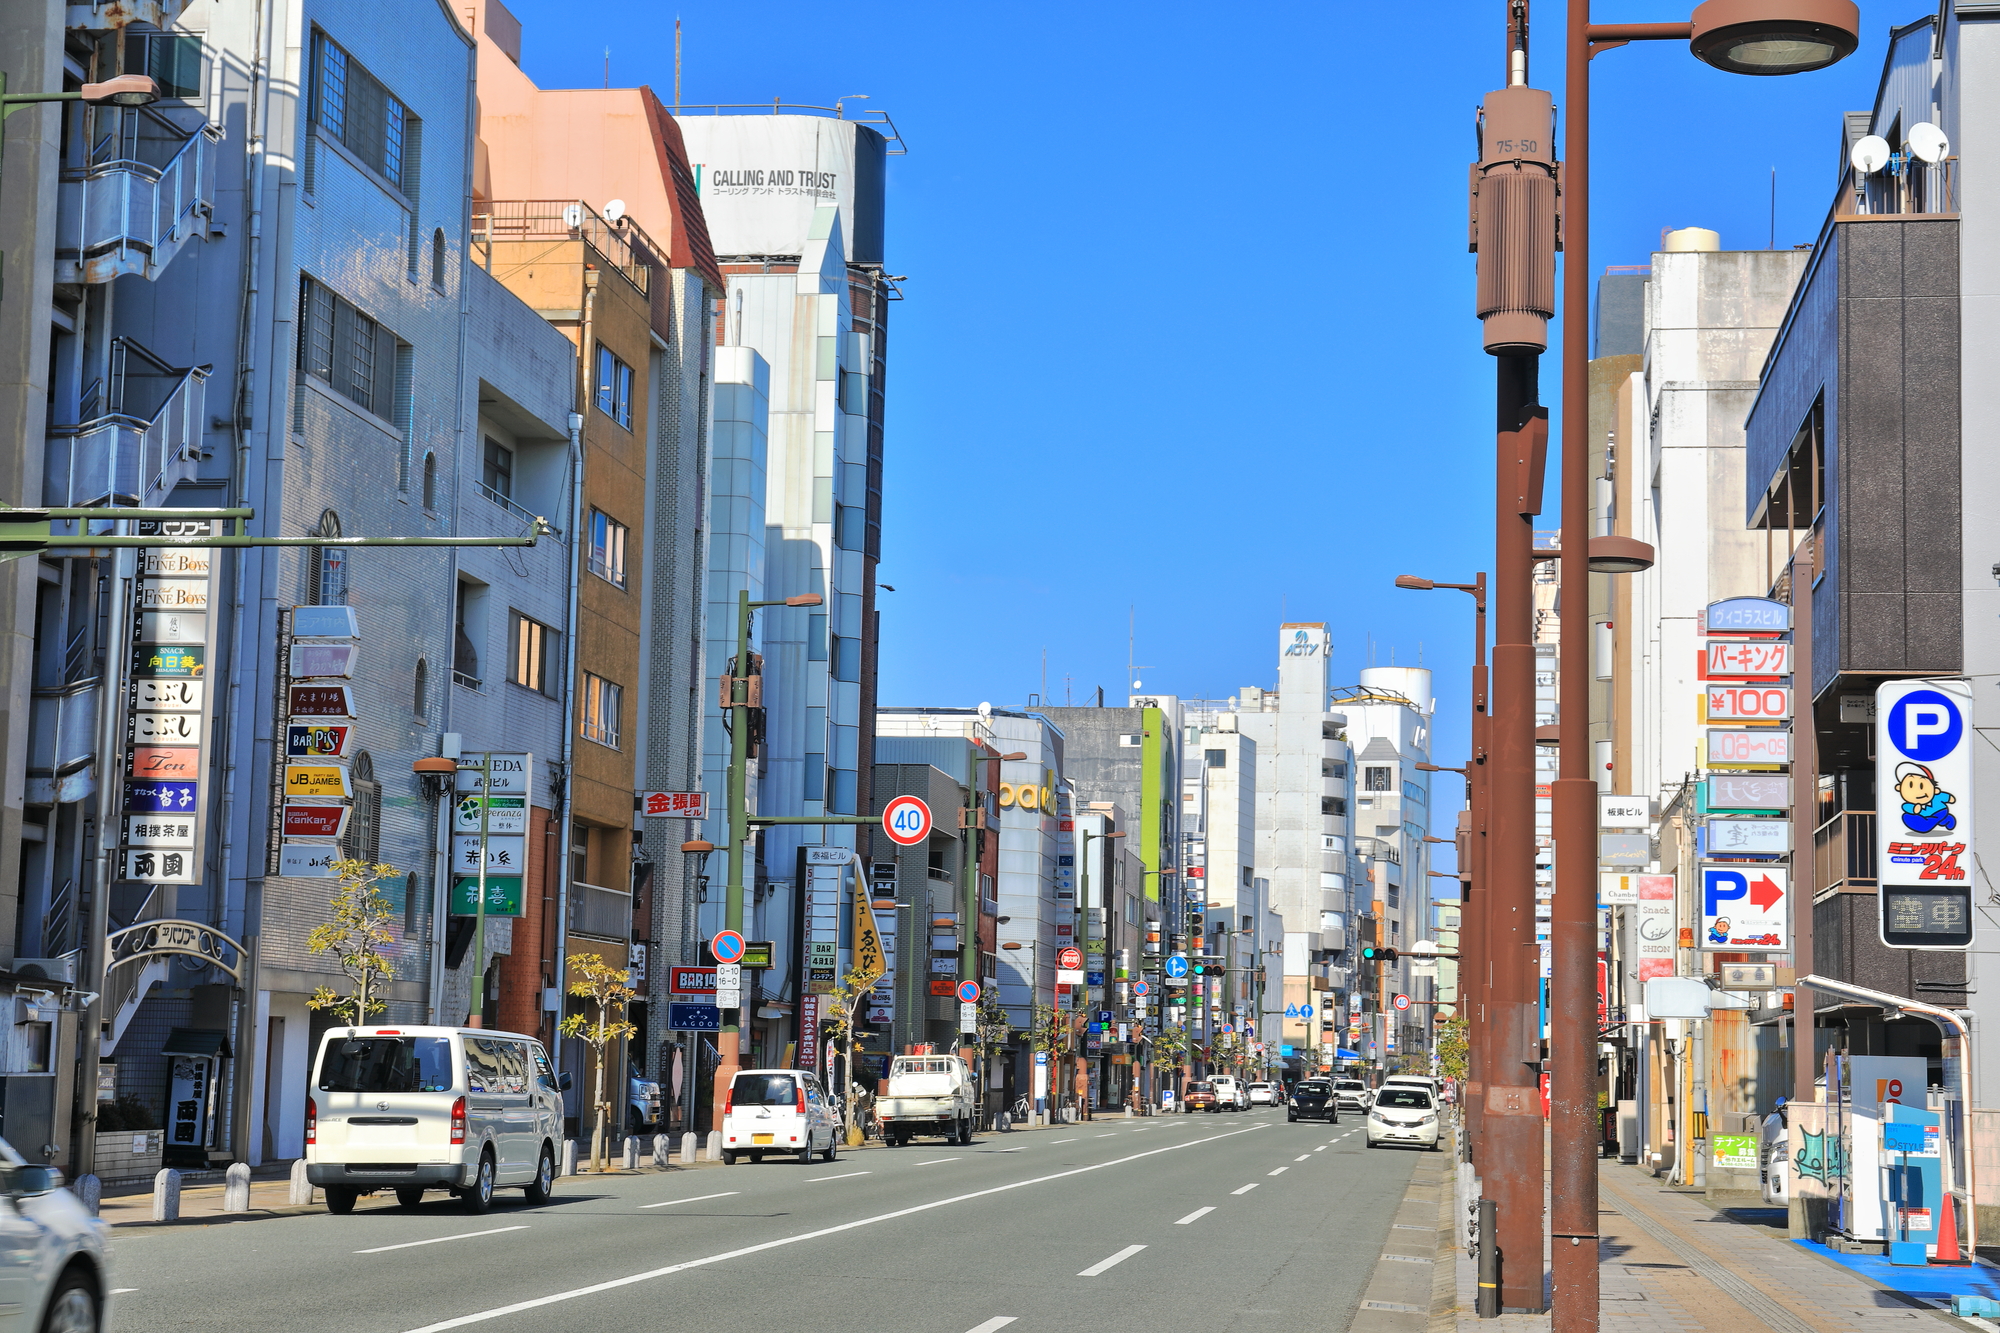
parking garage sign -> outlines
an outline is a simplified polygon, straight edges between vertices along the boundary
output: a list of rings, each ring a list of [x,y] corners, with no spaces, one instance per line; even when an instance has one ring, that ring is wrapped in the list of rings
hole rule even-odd
[[[1917,679],[1885,682],[1876,689],[1876,843],[1880,938],[1887,947],[1967,950],[1972,942],[1971,877],[1975,848],[1972,784],[1973,696],[1969,681]]]

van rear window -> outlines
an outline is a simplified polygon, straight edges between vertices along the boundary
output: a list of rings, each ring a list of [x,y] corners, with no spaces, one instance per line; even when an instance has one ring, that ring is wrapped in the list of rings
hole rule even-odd
[[[325,1045],[317,1084],[320,1091],[362,1093],[425,1092],[448,1092],[455,1084],[450,1039],[435,1037],[368,1037],[332,1040]]]
[[[732,1100],[734,1106],[791,1106],[796,1104],[797,1092],[793,1077],[781,1074],[739,1074],[732,1085]]]

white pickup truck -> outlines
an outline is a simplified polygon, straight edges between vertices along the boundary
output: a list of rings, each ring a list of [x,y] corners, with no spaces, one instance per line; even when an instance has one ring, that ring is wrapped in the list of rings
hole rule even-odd
[[[902,1146],[917,1135],[941,1135],[954,1145],[971,1143],[975,1117],[973,1076],[965,1060],[956,1055],[914,1055],[895,1057],[890,1069],[887,1094],[877,1100],[876,1112],[885,1140],[892,1146]]]

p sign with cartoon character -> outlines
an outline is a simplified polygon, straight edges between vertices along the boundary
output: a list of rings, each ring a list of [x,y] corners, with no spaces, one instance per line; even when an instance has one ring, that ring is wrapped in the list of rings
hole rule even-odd
[[[1706,951],[1731,950],[1783,952],[1789,950],[1789,872],[1784,868],[1760,864],[1726,864],[1706,863],[1701,866],[1701,936],[1697,946]]]
[[[1969,682],[1958,680],[1899,680],[1882,683],[1876,690],[1877,819],[1876,832],[1880,935],[1884,945],[1900,948],[1965,950],[1972,943],[1971,876],[1974,854],[1972,780],[1974,734],[1973,693]]]

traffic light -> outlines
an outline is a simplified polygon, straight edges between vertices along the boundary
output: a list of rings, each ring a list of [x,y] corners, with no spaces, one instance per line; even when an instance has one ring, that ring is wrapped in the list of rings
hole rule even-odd
[[[1363,946],[1362,953],[1363,962],[1378,963],[1392,963],[1398,960],[1399,952],[1395,947],[1373,945]]]

